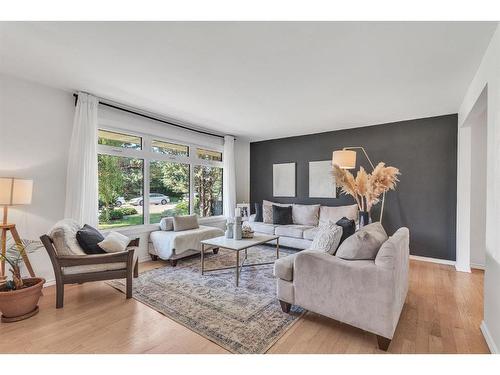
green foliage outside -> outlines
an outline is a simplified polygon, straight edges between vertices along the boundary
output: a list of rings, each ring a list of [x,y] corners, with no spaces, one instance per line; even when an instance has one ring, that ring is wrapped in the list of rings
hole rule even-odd
[[[117,197],[123,197],[126,201],[143,195],[143,160],[139,159],[99,154],[98,159],[99,195],[100,207],[99,224],[102,229],[131,225],[140,225],[144,223],[143,217],[134,207],[126,207],[116,208]],[[151,212],[150,217],[150,223],[159,222],[162,216],[184,215],[189,214],[189,185],[190,165],[163,161],[151,161],[150,166],[150,193],[158,193],[170,196],[170,203],[179,202],[173,209],[166,210],[161,213]],[[222,215],[222,168],[205,166],[194,166],[195,203],[195,213],[201,216]]]

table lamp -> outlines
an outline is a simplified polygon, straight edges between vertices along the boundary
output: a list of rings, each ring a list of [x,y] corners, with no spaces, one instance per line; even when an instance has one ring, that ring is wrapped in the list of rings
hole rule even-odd
[[[15,224],[8,223],[8,206],[26,205],[31,204],[32,196],[33,180],[8,177],[0,177],[0,206],[3,206],[3,220],[1,225],[0,223],[1,235],[1,254],[4,259],[6,255],[7,239],[7,232],[10,232],[22,256],[24,262],[31,276],[34,277],[34,273],[20,237],[17,231]],[[1,270],[0,275],[5,275],[5,262],[2,258],[1,265]]]

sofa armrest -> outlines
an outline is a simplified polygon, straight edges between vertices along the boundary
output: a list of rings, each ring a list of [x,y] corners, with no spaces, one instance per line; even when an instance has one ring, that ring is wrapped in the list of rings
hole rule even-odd
[[[310,251],[298,253],[295,259],[293,283],[295,288],[295,303],[309,310],[355,326],[388,338],[392,338],[399,316],[394,298],[395,292],[395,283],[394,272],[377,266],[373,260],[344,260],[326,253]]]
[[[255,222],[255,220],[256,214],[251,214],[249,217],[248,221],[251,222]]]

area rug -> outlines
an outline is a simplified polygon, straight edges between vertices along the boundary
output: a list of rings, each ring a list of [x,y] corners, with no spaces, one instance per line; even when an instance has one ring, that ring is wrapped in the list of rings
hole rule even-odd
[[[300,317],[304,313],[300,307],[293,306],[290,314],[283,313],[276,297],[276,281],[272,274],[273,266],[244,267],[240,275],[240,287],[235,286],[235,269],[200,274],[200,257],[179,261],[177,267],[167,266],[142,273],[133,282],[133,298],[145,304],[194,331],[233,353],[257,354],[266,352]],[[205,269],[225,267],[235,265],[235,252],[221,249],[218,255],[207,255]],[[275,247],[262,245],[248,249],[248,264],[272,261],[275,259]],[[125,279],[107,282],[122,292],[125,290]],[[289,255],[292,251],[283,249],[279,252],[281,257]]]

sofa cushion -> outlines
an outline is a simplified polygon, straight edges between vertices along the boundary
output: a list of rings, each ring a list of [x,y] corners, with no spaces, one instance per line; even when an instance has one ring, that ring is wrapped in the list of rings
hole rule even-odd
[[[319,230],[319,227],[312,227],[312,228],[304,230],[303,234],[303,238],[307,240],[313,241],[317,234]]]
[[[199,228],[197,216],[195,215],[183,215],[181,216],[175,216],[173,219],[173,227],[175,232],[183,231],[188,230],[195,229]]]
[[[293,224],[292,213],[292,207],[282,207],[274,205],[272,206],[273,214],[273,224],[282,225],[288,225]]]
[[[106,252],[98,246],[98,243],[104,240],[104,237],[98,230],[87,224],[85,224],[83,228],[77,231],[76,236],[77,241],[82,249],[87,254],[102,254]]]
[[[63,219],[55,224],[49,232],[49,237],[51,237],[58,255],[62,256],[81,255],[87,255],[80,246],[76,238],[76,234],[82,227],[75,221],[71,219]]]
[[[302,239],[305,231],[313,228],[315,227],[303,225],[280,225],[275,228],[275,235],[280,236],[296,238]]]
[[[160,229],[164,231],[171,231],[174,229],[173,224],[173,217],[163,217],[160,222],[159,225],[160,225]]]
[[[333,256],[337,250],[340,240],[342,236],[342,227],[338,226],[334,224],[325,224],[318,227],[318,231],[310,247],[311,250],[313,250],[327,253]]]
[[[284,204],[276,203],[265,200],[264,199],[262,203],[263,215],[263,222],[265,223],[272,224],[273,222],[273,211],[272,206],[274,205],[282,207],[288,207],[292,205],[290,204]]]
[[[379,250],[382,245],[388,238],[386,233],[380,222],[375,222],[364,227],[345,240],[339,248],[336,254],[337,257],[348,260],[374,260],[376,257]]]
[[[292,209],[293,223],[295,224],[313,226],[317,226],[319,221],[319,215],[320,205],[309,205],[293,204]]]
[[[274,264],[274,276],[283,280],[292,281],[293,279],[293,265],[296,254],[292,254],[285,257],[282,257],[276,260]]]
[[[254,223],[250,223],[251,226],[254,231],[260,233],[274,235],[275,233],[275,228],[278,226],[271,224],[256,222],[252,222]]]
[[[342,218],[346,217],[349,219],[357,221],[358,211],[358,206],[356,204],[348,206],[339,206],[335,207],[323,206],[320,207],[319,220],[319,224],[325,224],[330,221],[335,223]]]

